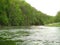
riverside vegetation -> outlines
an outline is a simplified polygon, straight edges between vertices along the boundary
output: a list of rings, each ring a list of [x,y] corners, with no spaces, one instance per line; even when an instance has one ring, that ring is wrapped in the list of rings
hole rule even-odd
[[[43,25],[51,23],[55,22],[54,21],[54,17],[52,16],[48,16],[48,15],[41,12],[42,11],[37,11],[36,9],[26,2],[24,1],[26,0],[0,0],[0,26],[24,26],[37,25]]]

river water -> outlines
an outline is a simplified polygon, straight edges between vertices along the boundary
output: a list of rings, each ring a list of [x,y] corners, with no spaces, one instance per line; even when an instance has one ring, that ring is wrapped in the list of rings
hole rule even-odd
[[[7,29],[7,30],[0,30],[0,45],[60,45],[60,27],[32,26],[28,28],[26,27],[26,28],[21,28],[21,29]],[[2,44],[1,42],[3,42]],[[9,42],[10,41],[10,42]],[[10,44],[9,44],[10,43]]]

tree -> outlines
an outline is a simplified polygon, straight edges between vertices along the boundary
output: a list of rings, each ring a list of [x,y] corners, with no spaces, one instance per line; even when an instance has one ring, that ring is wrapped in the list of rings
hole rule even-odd
[[[59,11],[56,16],[55,18],[55,22],[60,22],[60,11]]]

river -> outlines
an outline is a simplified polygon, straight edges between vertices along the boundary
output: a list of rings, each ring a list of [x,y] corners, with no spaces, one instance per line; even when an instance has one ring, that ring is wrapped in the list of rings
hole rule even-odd
[[[0,30],[0,45],[56,45],[60,45],[60,27],[53,27],[39,26],[32,26],[28,28],[26,27],[27,28],[15,29],[10,29]],[[9,44],[9,43],[10,43],[11,44]]]

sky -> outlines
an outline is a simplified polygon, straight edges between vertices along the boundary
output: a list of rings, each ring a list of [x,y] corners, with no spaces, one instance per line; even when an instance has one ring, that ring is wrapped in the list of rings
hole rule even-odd
[[[27,2],[32,6],[36,8],[38,10],[48,15],[55,16],[56,15],[59,10],[60,12],[60,0],[26,0],[26,2]]]

